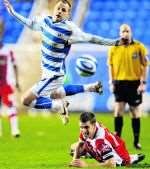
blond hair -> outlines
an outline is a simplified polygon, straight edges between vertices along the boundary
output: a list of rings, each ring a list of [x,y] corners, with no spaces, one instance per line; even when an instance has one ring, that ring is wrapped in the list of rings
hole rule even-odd
[[[64,2],[62,3],[68,4],[68,5],[71,9],[72,7],[71,3],[67,0],[57,0],[56,4],[59,2]]]

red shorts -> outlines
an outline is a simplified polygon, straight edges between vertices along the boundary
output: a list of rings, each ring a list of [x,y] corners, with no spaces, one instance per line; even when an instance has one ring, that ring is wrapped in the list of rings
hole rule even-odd
[[[13,87],[7,84],[6,85],[0,86],[0,98],[2,103],[9,107],[12,107],[13,106],[13,102],[10,98],[10,94],[11,96],[14,92],[13,88],[11,88]]]
[[[118,136],[113,134],[108,131],[108,129],[105,129],[106,134],[105,136],[108,141],[109,141],[116,152],[122,159],[123,161],[123,165],[129,165],[130,163],[130,156],[125,144],[124,140],[123,140],[119,137]]]
[[[125,144],[124,139],[123,141],[120,137],[119,138],[116,134],[115,137],[117,141],[119,144],[120,145],[114,148],[118,155],[122,158],[123,162],[123,165],[130,165],[130,156]]]

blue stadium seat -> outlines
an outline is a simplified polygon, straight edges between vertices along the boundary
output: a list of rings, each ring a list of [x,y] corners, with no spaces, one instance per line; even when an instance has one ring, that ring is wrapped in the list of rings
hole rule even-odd
[[[18,36],[19,37],[22,30],[23,30],[23,26],[10,16],[9,15],[4,6],[2,1],[4,0],[0,0],[0,16],[4,19],[5,23],[5,27],[4,40],[5,43],[14,43],[18,40]],[[34,1],[35,0],[25,0],[23,1],[11,0],[11,4],[12,3],[15,10],[22,15],[26,17],[28,17],[29,14],[32,8]],[[79,0],[75,0],[73,4],[73,13],[74,13],[76,8],[76,4],[77,4]]]
[[[17,40],[23,28],[23,25],[19,24],[13,17],[9,16],[9,15],[4,6],[2,2],[2,0],[0,0],[0,15],[3,19],[5,23],[5,26],[4,39],[3,39],[5,43],[15,43]],[[32,8],[32,7],[34,0],[22,1],[21,2],[19,1],[13,0],[11,1],[13,5],[15,10],[21,14],[25,16],[28,16]]]
[[[91,3],[90,6],[91,11],[93,10],[97,11],[95,10],[103,10],[104,6],[103,5],[103,1],[94,1],[94,3]]]
[[[150,0],[127,0],[129,1],[121,0],[104,0],[106,1],[100,0],[90,0],[89,9],[85,18],[85,20],[83,24],[83,29],[87,32],[93,33],[99,35],[106,37],[113,38],[117,36],[118,36],[118,30],[120,25],[124,23],[130,24],[133,29],[133,33],[134,37],[146,44],[150,45],[149,35],[150,25],[149,19],[150,7]]]

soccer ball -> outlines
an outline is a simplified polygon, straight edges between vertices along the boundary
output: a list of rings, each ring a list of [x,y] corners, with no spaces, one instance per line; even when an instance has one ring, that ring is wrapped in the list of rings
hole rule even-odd
[[[82,76],[86,77],[94,75],[96,71],[97,65],[97,61],[95,57],[91,55],[87,54],[86,54],[79,56],[76,61],[76,70],[79,75]]]

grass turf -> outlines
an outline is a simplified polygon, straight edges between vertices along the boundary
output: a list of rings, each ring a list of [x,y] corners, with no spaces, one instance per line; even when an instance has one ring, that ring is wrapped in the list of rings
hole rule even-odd
[[[65,169],[69,168],[68,165],[72,158],[69,155],[69,150],[70,144],[76,141],[78,137],[78,130],[79,132],[78,122],[79,114],[71,114],[70,122],[67,126],[63,126],[58,116],[54,115],[45,118],[40,115],[36,116],[35,118],[27,116],[20,116],[21,138],[12,138],[9,133],[9,127],[7,119],[3,118],[3,135],[0,139],[0,169],[56,169],[54,168],[61,169]],[[127,115],[124,120],[123,138],[125,138],[129,151],[133,153],[144,153],[146,156],[145,160],[138,165],[131,167],[127,167],[128,169],[133,168],[146,168],[150,169],[150,148],[149,144],[150,136],[149,132],[150,130],[150,117],[142,118],[141,139],[141,143],[143,147],[142,151],[137,151],[134,149],[132,144],[133,140],[132,136],[131,121]],[[100,121],[111,130],[113,131],[113,120],[112,115],[98,113],[97,116],[98,121]],[[87,160],[91,163],[95,160]],[[125,167],[116,167],[119,169]]]

